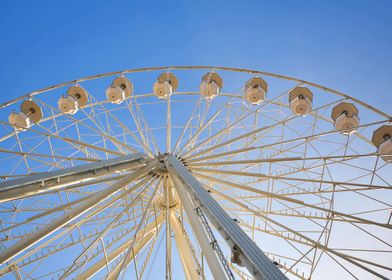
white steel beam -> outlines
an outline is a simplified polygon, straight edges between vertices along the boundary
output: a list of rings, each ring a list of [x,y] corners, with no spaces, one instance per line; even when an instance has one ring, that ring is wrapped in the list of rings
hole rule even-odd
[[[120,274],[123,273],[122,276],[123,278],[126,269],[129,264],[133,259],[134,253],[133,255],[132,251],[134,248],[136,241],[136,239],[134,238],[131,243],[128,247],[128,249],[126,253],[122,259],[108,275],[106,279],[109,280],[113,280],[118,279],[120,278]],[[134,234],[135,238],[137,235],[144,225],[144,229],[143,232],[145,232],[146,228],[145,222],[148,220],[149,209],[154,199],[156,193],[159,187],[161,182],[158,182],[157,186],[156,186],[151,195],[144,212],[141,218],[138,222],[138,226],[135,230]],[[136,278],[138,278],[137,273],[137,268],[136,271]]]
[[[90,244],[87,248],[85,248],[81,254],[75,259],[75,262],[77,262],[91,251],[98,244],[100,240],[103,240],[104,236],[109,232],[116,223],[118,223],[122,216],[126,213],[128,213],[131,208],[132,208],[140,201],[141,197],[146,191],[150,186],[149,186],[152,182],[149,183],[141,190],[132,201],[114,218]]]
[[[382,223],[366,219],[356,216],[333,210],[308,203],[298,199],[287,197],[283,195],[271,192],[269,192],[258,189],[244,185],[235,183],[217,178],[204,175],[199,173],[195,174],[196,176],[207,179],[214,182],[225,184],[225,185],[252,192],[263,195],[263,196],[277,199],[293,203],[328,213],[329,213],[335,216],[339,216],[343,218],[349,218],[351,222],[356,223],[356,222],[369,224],[378,226],[390,229],[392,229],[392,225],[386,223]]]
[[[111,159],[83,165],[50,172],[45,172],[27,176],[25,177],[3,182],[0,182],[0,202],[4,202],[27,197],[61,189],[74,184],[84,183],[92,180],[96,180],[98,177],[107,176],[121,171],[128,170],[135,167],[146,164],[148,159],[145,154],[139,153],[118,157]]]
[[[0,264],[4,264],[11,259],[20,254],[40,241],[49,235],[82,215],[104,200],[113,195],[121,189],[150,171],[156,166],[156,160],[152,160],[148,165],[142,168],[125,177],[112,186],[93,195],[75,208],[68,209],[63,215],[52,221],[45,226],[39,229],[27,237],[3,251],[0,255]]]
[[[267,174],[240,171],[221,169],[197,168],[188,167],[189,169],[195,172],[209,173],[218,174],[225,174],[239,176],[255,177],[267,180],[269,179],[281,181],[293,181],[313,183],[317,183],[333,185],[351,186],[356,187],[360,187],[374,189],[389,189],[392,187],[385,185],[380,185],[368,184],[352,182],[336,181],[320,179],[301,178],[293,177],[279,176],[275,176]],[[203,174],[199,176],[204,176]]]
[[[299,232],[292,229],[266,216],[260,212],[255,211],[246,205],[237,200],[218,191],[214,189],[214,192],[242,208],[245,209],[264,220],[268,220],[269,222],[274,224],[285,230],[294,234],[300,238],[308,242],[308,244],[302,242],[302,243],[322,250],[328,253],[331,253],[369,272],[373,274],[382,279],[387,280],[387,278],[376,271],[362,264],[364,263],[384,269],[392,271],[392,268],[385,266],[372,262],[353,256],[342,253],[332,249],[304,235]],[[297,240],[294,239],[295,242],[300,242],[298,238]],[[286,238],[281,235],[275,235],[284,238]]]
[[[168,156],[166,159],[166,166],[171,176],[179,184],[176,188],[178,192],[189,193],[194,200],[207,216],[234,252],[238,254],[240,264],[243,264],[256,279],[271,280],[288,279],[268,258],[255,243],[233,220],[212,197],[204,187],[193,177],[191,173],[176,157]],[[185,206],[182,196],[180,194],[182,202]]]
[[[170,220],[173,231],[174,229],[176,245],[184,271],[187,280],[191,280],[200,279],[196,266],[192,258],[192,252],[186,239],[183,231],[174,213],[171,209],[170,214]]]
[[[193,232],[194,233],[204,255],[207,261],[209,267],[214,279],[228,279],[225,272],[220,261],[219,260],[208,239],[207,234],[202,224],[195,211],[195,207],[190,197],[185,189],[182,184],[177,177],[171,175],[171,178],[179,196],[183,207],[187,216]]]
[[[166,272],[165,279],[168,280],[172,280],[172,250],[171,233],[171,229],[170,210],[169,189],[169,181],[166,175],[163,180],[163,184],[165,195],[164,193],[166,200],[165,198],[166,203],[165,207],[166,227]]]
[[[108,254],[107,259],[103,258],[96,262],[90,267],[75,278],[79,280],[85,279],[89,279],[105,267],[107,263],[110,264],[122,254],[128,250],[132,242],[137,241],[137,242],[133,248],[131,256],[131,262],[137,254],[143,249],[154,236],[158,234],[159,229],[164,219],[163,215],[159,215],[156,220],[152,221],[151,223],[146,226],[145,232],[141,233],[116,249],[112,252]]]

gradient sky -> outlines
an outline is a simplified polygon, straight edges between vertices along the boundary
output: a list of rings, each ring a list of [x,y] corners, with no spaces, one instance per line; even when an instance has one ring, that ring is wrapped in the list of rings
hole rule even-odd
[[[370,1],[359,0],[237,1],[197,0],[181,1],[98,1],[94,0],[78,1],[23,1],[1,0],[0,5],[0,81],[2,88],[0,103],[31,91],[57,83],[98,73],[137,67],[172,65],[215,65],[252,68],[289,75],[316,82],[347,93],[390,113],[392,78],[392,2],[388,0]]]
[[[80,1],[70,0],[64,1],[0,0],[0,104],[31,91],[66,81],[100,73],[141,67],[179,65],[211,65],[250,68],[283,74],[318,83],[346,93],[391,114],[392,94],[392,0],[332,0],[228,1],[209,0],[167,1],[106,1],[90,0]],[[6,120],[7,116],[0,111],[0,120]]]

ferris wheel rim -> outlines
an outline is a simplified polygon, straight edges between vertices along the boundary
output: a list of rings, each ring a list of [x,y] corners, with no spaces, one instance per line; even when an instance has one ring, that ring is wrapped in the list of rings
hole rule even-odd
[[[142,72],[169,70],[218,70],[232,72],[239,72],[251,74],[262,75],[270,77],[292,81],[302,84],[311,86],[347,99],[347,100],[351,100],[382,116],[391,120],[392,122],[392,116],[373,106],[352,96],[317,83],[285,75],[265,71],[243,68],[219,66],[209,66],[204,65],[200,66],[162,66],[152,67],[134,68],[92,75],[60,83],[33,91],[6,102],[0,105],[0,109],[7,107],[17,102],[52,90],[87,81],[89,81],[105,77]]]
[[[30,94],[29,98],[30,97],[37,96],[42,93],[59,88],[64,87],[73,83],[81,82],[108,77],[120,74],[123,74],[147,71],[172,70],[193,70],[198,69],[219,70],[225,71],[244,72],[251,74],[262,75],[268,76],[268,74],[273,77],[277,79],[282,79],[286,78],[297,82],[301,84],[299,85],[307,84],[305,85],[315,86],[312,83],[297,79],[279,75],[270,73],[253,70],[242,69],[238,68],[217,67],[205,66],[168,66],[170,67],[165,67],[145,68],[141,68],[130,70],[121,71],[108,73],[94,76],[87,77],[82,79],[76,80],[69,82],[53,86],[49,88],[43,89],[40,91],[32,92],[35,94],[33,95]],[[203,179],[203,175],[205,180],[203,181],[203,185],[208,178],[208,182],[213,182],[219,180],[220,177],[222,182],[222,185],[228,186],[230,182],[235,188],[236,184],[239,190],[241,187],[240,183],[245,185],[245,183],[238,182],[236,183],[222,180],[222,178],[226,180],[230,175],[224,177],[220,175],[225,173],[219,173],[219,170],[211,169],[211,171],[217,172],[217,174],[213,176],[214,175],[204,175],[209,173],[208,169],[207,171],[199,172],[201,170],[197,170],[198,164],[200,168],[200,163],[192,164],[192,161],[202,161],[201,167],[203,168],[203,164],[206,165],[210,165],[209,161],[205,162],[206,158],[205,157],[204,159],[202,154],[202,158],[199,158],[200,154],[197,153],[197,148],[195,151],[194,148],[196,144],[201,142],[196,142],[187,147],[187,149],[183,151],[189,153],[189,156],[186,156],[184,159],[187,164],[192,171],[192,172],[195,171],[194,175],[199,178]],[[331,93],[337,95],[341,97],[340,99],[330,104],[324,104],[323,106],[329,107],[332,104],[346,99],[350,99],[355,102],[359,104],[362,104],[357,100],[342,93],[338,94],[336,92],[332,92],[328,89],[321,86],[319,86],[320,89],[326,92]],[[328,233],[328,239],[330,234],[329,232],[332,227],[332,224],[337,222],[341,222],[345,219],[342,219],[339,220],[335,218],[330,219],[329,217],[327,220],[328,221],[326,225],[324,230],[319,232],[320,236],[322,236],[325,231],[326,236]],[[107,101],[100,101],[95,98],[97,96],[94,94],[92,94],[94,98],[91,98],[95,100],[88,104],[91,104],[85,107],[87,107],[91,105],[91,107],[93,107],[97,105],[107,105],[105,104],[109,102]],[[234,198],[240,201],[244,201],[245,202],[247,198],[243,198],[237,195],[237,192],[233,191],[229,191],[230,196],[229,197],[234,199]],[[315,217],[309,214],[310,215],[304,215],[299,214],[298,213],[297,218],[306,219],[313,222],[314,219],[318,220],[317,216]],[[235,94],[234,91],[229,91],[234,93],[230,94],[232,93],[225,94],[223,93],[219,95],[221,96],[232,97],[238,98],[242,98],[244,97],[240,94]],[[18,100],[22,100],[25,96],[23,96],[19,98],[21,99],[10,101],[9,103],[3,104],[0,108],[0,109],[12,104],[18,101]],[[132,97],[136,99],[139,97],[146,97],[146,96],[150,97],[155,96],[152,94],[136,94]],[[321,113],[321,115],[317,117],[321,120],[322,120],[329,122],[333,122],[328,117],[324,117]],[[378,123],[389,122],[390,122],[390,116],[386,114],[381,114],[386,118],[382,121]],[[160,100],[159,103],[168,103],[169,107],[171,103],[176,101],[172,101],[171,102],[170,97],[165,100]],[[146,130],[162,129],[166,127],[162,126],[164,127],[148,127],[148,125],[147,124]],[[249,113],[249,115],[253,115],[255,111],[251,110],[247,110],[250,108],[246,108],[245,107],[244,112]],[[333,207],[332,206],[336,202],[332,202],[328,200],[330,198],[328,195],[326,203],[330,205],[329,207]],[[335,181],[328,182],[324,180],[325,184],[330,183],[335,187],[335,183],[339,185],[339,182],[334,180]],[[224,199],[218,191],[215,195],[214,197],[218,199]],[[377,109],[373,110],[371,106],[369,105],[368,104],[367,108],[378,114],[380,114]],[[203,145],[201,145],[201,151],[206,148],[207,150],[207,156],[209,153],[208,149],[209,149],[208,143],[207,142],[207,146],[203,147]],[[327,208],[320,210],[326,213],[332,213],[332,212],[327,206]],[[270,102],[273,100],[266,99],[267,102],[263,104],[270,103],[268,104],[278,105],[279,102],[275,104],[276,103]],[[72,119],[84,121],[85,117],[83,115],[83,118],[77,117],[76,118],[72,117],[70,118]],[[175,92],[174,91],[173,96],[184,94],[187,94],[184,92]],[[373,156],[377,157],[377,161],[380,154],[374,153],[370,155],[365,155],[366,156]],[[228,171],[234,174],[235,172],[226,167],[222,170],[224,171]],[[109,132],[106,136],[108,137],[109,136],[115,138],[116,140],[118,136],[114,134],[112,136]],[[48,119],[57,118],[57,116],[61,116],[62,114],[57,115],[57,114],[50,117],[48,117]],[[330,161],[332,162],[325,163],[323,164],[327,167],[333,164],[334,162]],[[338,130],[324,131],[321,133],[338,132]],[[362,126],[368,126],[376,124],[378,122],[371,124],[367,123]],[[292,188],[295,189],[296,187],[295,185],[291,185],[289,184],[288,188]],[[246,174],[243,171],[243,175],[250,177],[251,172]],[[253,202],[250,198],[248,203],[248,200],[247,203],[252,206]],[[272,234],[273,233],[259,231],[262,233],[268,235]],[[245,223],[240,226],[245,230],[246,228]],[[161,186],[164,186],[160,183],[157,183],[157,188]],[[290,119],[288,118],[290,117],[286,116],[282,118],[285,120]],[[310,136],[302,136],[299,138],[304,139],[306,138],[304,137],[312,137]],[[345,154],[344,156],[339,156],[342,157],[352,157]],[[267,209],[265,213],[271,215],[268,211],[271,211]],[[233,212],[233,217],[237,217],[237,214]],[[112,151],[106,150],[108,151],[103,151],[110,154]],[[281,101],[282,105],[286,105],[283,107],[289,107]],[[185,127],[187,126],[181,125],[179,125],[179,128]],[[290,180],[294,180],[291,178],[287,177],[286,179],[290,181]],[[213,193],[217,190],[211,189],[211,192]],[[328,241],[323,241],[322,245],[323,244],[326,243],[327,245]],[[279,122],[275,121],[277,122],[273,125],[279,125]],[[308,166],[311,168],[315,168],[314,166],[310,165]],[[229,207],[226,211],[231,212],[230,208]],[[347,179],[346,178],[344,182],[349,181],[346,182],[351,182]],[[256,208],[254,209],[260,209],[257,211],[262,211],[261,208]],[[320,109],[322,107],[317,107],[316,111]],[[311,208],[312,204],[309,204],[308,208]],[[110,110],[106,110],[106,111],[110,113],[112,111]],[[200,141],[204,141],[206,139],[199,139]],[[144,147],[140,146],[138,149],[142,149]],[[251,215],[251,211],[248,211],[250,212],[246,215]],[[271,214],[274,215],[278,215],[280,214],[273,213]],[[241,218],[237,218],[240,220],[240,224],[242,222]],[[101,113],[98,113],[93,116],[97,116]],[[314,136],[314,132],[311,132],[311,135]],[[184,144],[188,145],[190,141],[189,141]],[[212,155],[216,155],[216,152],[213,152]],[[198,92],[192,92],[192,94],[196,94]],[[6,122],[0,122],[0,124],[4,124]],[[280,180],[279,175],[276,180]],[[349,146],[348,142],[344,145]],[[313,111],[312,113],[309,113],[309,115],[313,115]],[[92,128],[96,129],[97,127],[93,126]],[[289,139],[288,141],[293,141],[293,139]],[[174,148],[173,154],[176,154]],[[324,158],[320,157],[316,159],[322,159]],[[247,163],[246,167],[251,165]],[[361,125],[357,127],[361,129]],[[106,137],[102,134],[102,138]],[[100,147],[100,143],[98,142],[98,146]],[[271,173],[267,176],[271,177]],[[302,178],[301,181],[306,182]],[[334,189],[331,193],[335,193]],[[99,134],[99,131],[96,131],[97,134]],[[23,153],[22,152],[18,155],[22,155]],[[262,162],[262,158],[259,162],[260,163]],[[288,195],[289,199],[292,196]],[[181,147],[185,149],[186,146]],[[343,152],[344,151],[340,151],[339,154]],[[297,172],[302,172],[299,170],[297,170]],[[207,188],[207,184],[205,184],[206,189]],[[316,262],[316,258],[315,257],[314,262]],[[331,96],[327,94],[328,98],[329,97]],[[43,118],[42,122],[46,120],[44,119]],[[179,151],[179,155],[180,153],[183,150]],[[226,201],[230,202],[227,198]],[[33,101],[36,98],[32,98]],[[30,131],[34,132],[34,129]],[[288,148],[288,151],[290,151],[290,148]],[[328,155],[327,158],[331,158]],[[377,164],[376,162],[375,166],[376,168]],[[361,164],[357,166],[361,167]],[[373,171],[374,174],[377,171]],[[280,213],[283,215],[284,217],[284,213]],[[294,236],[294,242],[295,240],[295,234]],[[362,248],[367,248],[365,247],[359,247]],[[284,91],[287,93],[289,91]],[[277,145],[275,144],[277,143],[273,144],[271,145]],[[285,94],[285,93],[282,93],[282,95]],[[203,154],[205,153],[205,149],[204,151]],[[180,138],[177,140],[180,140],[181,136]],[[241,139],[241,143],[243,142]],[[362,157],[363,155],[359,155]],[[380,211],[382,210],[378,210],[376,211]],[[162,226],[163,228],[163,224],[162,222]],[[365,104],[364,102],[362,105]],[[346,213],[345,211],[343,214]],[[348,222],[344,221],[345,223]],[[151,142],[150,145],[152,145]],[[46,102],[42,103],[43,104]],[[154,102],[157,103],[159,102]],[[106,109],[108,108],[103,108]],[[61,129],[60,132],[62,131]],[[0,141],[1,143],[1,138]],[[127,144],[126,142],[125,145]],[[215,150],[210,150],[213,151]],[[338,152],[337,150],[336,153]],[[32,157],[34,156],[33,154]],[[278,160],[279,162],[279,157]],[[325,157],[324,160],[325,162]],[[251,184],[250,182],[249,185]],[[285,201],[287,200],[282,200]],[[309,246],[311,245],[306,245]]]

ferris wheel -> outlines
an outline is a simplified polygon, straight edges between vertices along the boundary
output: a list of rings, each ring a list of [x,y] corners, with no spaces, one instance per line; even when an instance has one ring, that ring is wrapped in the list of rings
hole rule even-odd
[[[35,91],[0,105],[0,239],[0,277],[7,279],[311,279],[392,279],[392,116],[353,97],[320,85],[295,78],[254,70],[204,66],[177,66],[134,69],[102,74],[79,79]]]

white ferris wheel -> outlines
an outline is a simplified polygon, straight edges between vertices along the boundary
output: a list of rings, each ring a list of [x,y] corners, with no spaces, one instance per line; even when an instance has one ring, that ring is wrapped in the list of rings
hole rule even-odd
[[[317,84],[294,78],[255,70],[202,66],[178,66],[135,69],[109,73],[83,78],[35,91],[1,105],[0,164],[0,278],[5,279],[322,279],[388,279],[392,277],[392,116],[348,95]]]

